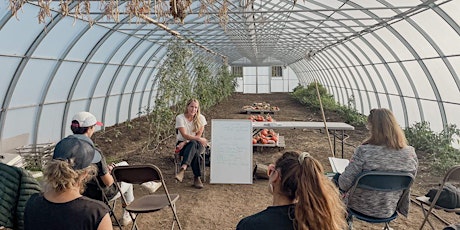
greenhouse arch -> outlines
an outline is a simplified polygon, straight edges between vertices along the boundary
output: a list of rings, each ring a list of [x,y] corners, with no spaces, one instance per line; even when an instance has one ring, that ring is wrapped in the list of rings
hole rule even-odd
[[[323,85],[339,104],[351,106],[366,116],[372,108],[382,107],[392,109],[402,127],[408,127],[417,122],[428,121],[434,131],[441,131],[450,124],[459,125],[460,97],[460,14],[460,0],[367,1],[359,0],[295,1],[291,0],[259,1],[192,1],[183,14],[173,14],[170,8],[159,10],[153,1],[140,1],[144,8],[131,8],[131,1],[104,1],[69,1],[68,12],[63,12],[58,1],[49,1],[49,12],[42,8],[42,1],[4,1],[0,2],[0,99],[0,141],[28,132],[28,144],[54,142],[70,134],[68,125],[73,114],[83,110],[92,112],[107,126],[123,123],[143,115],[154,108],[160,97],[169,98],[163,86],[166,77],[189,80],[192,93],[199,86],[200,79],[217,79],[223,68],[229,71],[234,67],[241,67],[241,75],[236,76],[236,92],[256,93],[290,92],[299,85],[306,86],[316,81]],[[176,48],[190,53],[183,69],[165,69]],[[178,94],[171,102],[187,96]],[[281,70],[282,76],[271,75]]]

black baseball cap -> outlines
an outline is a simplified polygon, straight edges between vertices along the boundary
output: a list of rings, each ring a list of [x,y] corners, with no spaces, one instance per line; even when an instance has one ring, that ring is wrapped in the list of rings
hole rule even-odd
[[[96,151],[92,144],[82,139],[70,136],[63,139],[56,144],[53,155],[53,159],[65,160],[71,162],[72,162],[72,168],[76,170],[83,169],[87,167],[92,163],[96,163],[100,161],[102,157],[98,151]]]

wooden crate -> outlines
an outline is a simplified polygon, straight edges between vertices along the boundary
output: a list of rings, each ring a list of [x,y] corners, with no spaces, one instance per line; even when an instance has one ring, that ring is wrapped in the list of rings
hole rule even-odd
[[[23,158],[25,162],[24,163],[25,168],[31,170],[38,171],[42,170],[43,167],[48,160],[51,159],[54,150],[55,144],[56,143],[44,143],[40,144],[32,145],[33,144],[23,146],[18,148],[16,148],[17,153],[21,155]]]

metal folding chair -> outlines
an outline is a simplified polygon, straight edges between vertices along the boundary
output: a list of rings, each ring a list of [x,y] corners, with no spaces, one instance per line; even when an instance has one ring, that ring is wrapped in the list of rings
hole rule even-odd
[[[424,214],[424,219],[421,226],[420,225],[420,230],[424,228],[424,226],[427,221],[433,230],[434,228],[428,217],[431,213],[433,209],[433,208],[443,210],[447,212],[451,212],[460,213],[460,208],[454,208],[452,209],[441,207],[437,205],[436,204],[445,184],[448,182],[455,182],[460,183],[460,165],[456,165],[447,171],[443,179],[438,188],[435,196],[431,202],[429,201],[430,197],[424,196],[416,197],[416,200],[420,202],[422,210]],[[429,207],[428,211],[425,211],[425,209],[424,205],[430,206]]]
[[[349,198],[353,196],[353,194],[357,188],[368,190],[382,191],[385,192],[403,191],[401,197],[405,196],[409,190],[413,182],[414,177],[411,173],[405,172],[395,172],[373,171],[364,172],[358,176],[348,194]],[[353,217],[357,218],[357,219],[371,223],[385,223],[384,229],[388,230],[391,229],[388,224],[393,220],[399,215],[396,211],[390,217],[386,218],[379,218],[368,216],[351,209],[352,208],[347,208],[348,216],[348,228],[351,230]],[[394,209],[396,210],[396,206]]]
[[[202,176],[202,181],[205,182],[206,180],[206,174],[205,157],[206,149],[211,147],[209,142],[207,146],[200,152],[200,160],[199,158],[201,172]],[[172,154],[174,155],[175,173],[176,174],[178,173],[181,167],[181,165],[182,157],[177,153]],[[178,129],[175,130],[176,134],[176,136],[179,132],[179,130]],[[201,136],[204,136],[204,132],[203,135]]]
[[[119,182],[124,182],[134,184],[140,184],[151,181],[161,182],[163,186],[164,194],[153,194],[136,197],[134,201],[129,204],[126,203],[126,200],[123,194],[121,194],[122,202],[122,206],[129,212],[133,222],[132,229],[138,229],[137,224],[138,219],[141,214],[159,211],[168,206],[170,207],[173,214],[172,229],[174,229],[175,222],[177,222],[178,228],[181,230],[182,228],[177,215],[175,203],[179,198],[179,194],[170,194],[165,183],[163,176],[160,170],[157,166],[149,164],[141,165],[118,166],[113,168],[112,173],[114,179],[117,187],[120,190]]]
[[[206,171],[205,158],[206,148],[209,148],[209,146],[204,148],[203,149],[200,153],[200,158],[199,160],[200,164],[200,168],[202,177],[201,178],[204,183],[206,180]],[[182,158],[183,157],[178,154],[174,153],[175,175],[176,174],[179,172],[179,171],[181,167]]]
[[[109,210],[110,215],[114,220],[113,224],[119,228],[121,230],[122,228],[118,218],[115,213],[115,208],[117,199],[109,200],[107,196],[104,191],[104,187],[100,185],[99,181],[95,178],[94,179],[94,180],[101,191],[102,197],[102,201],[109,207],[110,211]]]

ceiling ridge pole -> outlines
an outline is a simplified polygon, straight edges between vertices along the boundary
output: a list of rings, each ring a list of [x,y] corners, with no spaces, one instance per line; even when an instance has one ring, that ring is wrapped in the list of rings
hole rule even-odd
[[[178,32],[174,30],[171,29],[162,23],[159,22],[145,15],[139,15],[139,17],[150,23],[155,25],[170,33],[172,35],[180,39],[184,40],[189,43],[191,43],[203,49],[207,52],[222,57],[224,63],[227,63],[227,57],[208,48],[203,45],[196,42],[190,39],[188,39],[183,36]]]

